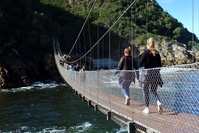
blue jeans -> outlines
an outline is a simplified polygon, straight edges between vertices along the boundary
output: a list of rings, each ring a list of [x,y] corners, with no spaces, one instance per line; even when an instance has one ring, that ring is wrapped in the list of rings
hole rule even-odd
[[[129,89],[130,83],[131,85],[132,80],[126,80],[123,78],[119,78],[119,83],[121,87],[121,90],[124,96],[126,96],[130,97]]]

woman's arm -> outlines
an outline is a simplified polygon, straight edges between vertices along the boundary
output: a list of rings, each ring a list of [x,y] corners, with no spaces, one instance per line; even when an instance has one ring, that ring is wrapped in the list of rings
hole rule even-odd
[[[119,73],[121,72],[119,71],[118,70],[122,70],[124,65],[123,58],[124,57],[121,57],[119,63],[118,63],[117,71],[115,71],[114,75],[118,74]]]
[[[139,67],[144,65],[145,59],[145,51],[142,51],[139,56]]]

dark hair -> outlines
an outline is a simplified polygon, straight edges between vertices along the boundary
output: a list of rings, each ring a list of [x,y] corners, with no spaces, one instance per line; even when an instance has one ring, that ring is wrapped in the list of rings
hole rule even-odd
[[[130,46],[126,48],[124,50],[125,55],[126,54],[131,54],[131,47]]]

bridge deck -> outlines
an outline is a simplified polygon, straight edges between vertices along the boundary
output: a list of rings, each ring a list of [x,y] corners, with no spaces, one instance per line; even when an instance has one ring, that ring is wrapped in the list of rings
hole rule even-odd
[[[198,133],[199,131],[199,125],[198,120],[199,122],[199,117],[192,115],[184,113],[178,113],[174,111],[169,110],[165,110],[164,109],[163,114],[160,115],[157,111],[157,107],[155,106],[150,105],[150,114],[143,114],[142,111],[144,109],[144,105],[142,103],[130,100],[130,105],[128,106],[124,104],[124,98],[123,98],[113,95],[108,94],[98,90],[97,92],[100,97],[96,97],[96,90],[93,88],[88,86],[85,88],[89,88],[87,90],[88,92],[89,90],[90,95],[88,99],[90,99],[96,103],[105,107],[109,107],[111,112],[112,111],[117,114],[118,114],[127,119],[130,120],[134,121],[138,123],[142,126],[146,128],[151,128],[159,132],[164,133],[174,133],[172,132],[179,133],[189,133],[187,132]],[[189,123],[187,123],[187,118],[188,118],[195,121],[189,121]],[[82,93],[77,91],[77,93],[81,94]],[[86,93],[86,89],[83,93]]]

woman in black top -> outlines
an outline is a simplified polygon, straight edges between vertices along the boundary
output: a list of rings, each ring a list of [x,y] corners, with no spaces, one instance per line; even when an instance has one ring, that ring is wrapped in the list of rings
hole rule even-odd
[[[114,75],[119,74],[119,78],[118,80],[121,87],[121,90],[125,98],[125,103],[126,105],[130,105],[129,88],[130,85],[132,81],[135,82],[135,76],[132,76],[136,74],[131,70],[138,70],[138,68],[137,64],[135,60],[131,55],[131,48],[129,47],[124,49],[124,56],[122,56],[120,60],[118,65],[117,70],[114,74]],[[138,77],[140,75],[137,75],[137,79]]]
[[[163,82],[160,76],[159,69],[157,69],[157,68],[162,66],[161,62],[161,58],[159,52],[154,48],[155,44],[155,40],[153,38],[149,38],[147,41],[147,45],[146,43],[147,48],[146,50],[141,52],[139,58],[139,66],[144,66],[145,69],[143,70],[139,80],[140,80],[142,89],[143,89],[143,96],[146,108],[143,110],[143,113],[149,114],[150,113],[149,108],[149,89],[150,87],[150,91],[154,97],[157,102],[158,107],[158,111],[161,115],[163,111],[162,103],[161,105],[159,97],[157,93],[157,88],[159,84],[162,87]],[[153,68],[155,69],[152,69]]]

